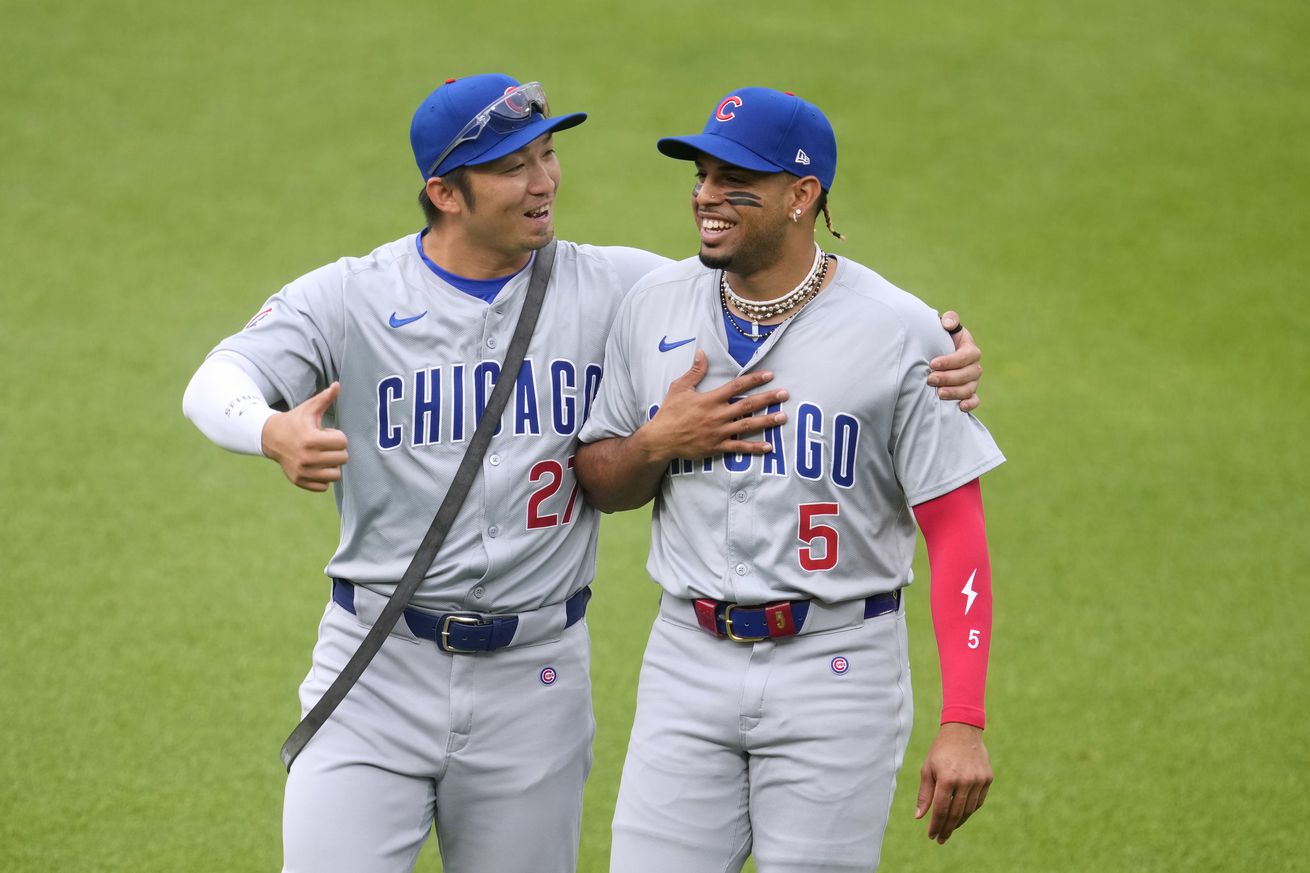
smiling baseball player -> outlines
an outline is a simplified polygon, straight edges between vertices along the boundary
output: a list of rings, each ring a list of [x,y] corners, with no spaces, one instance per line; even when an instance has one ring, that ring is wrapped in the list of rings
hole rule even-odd
[[[825,115],[799,97],[762,88],[744,88],[722,99],[701,135],[661,139],[662,153],[697,165],[692,208],[700,233],[700,257],[665,267],[642,279],[618,313],[606,354],[606,376],[584,431],[576,465],[587,497],[604,511],[632,508],[656,497],[648,571],[664,591],[647,649],[613,828],[612,873],[720,873],[738,870],[751,853],[761,873],[871,870],[875,866],[913,714],[901,592],[910,582],[916,519],[926,538],[932,572],[931,598],[944,678],[942,726],[923,769],[917,815],[933,810],[928,835],[942,842],[981,805],[992,777],[981,735],[991,610],[990,577],[978,477],[1004,460],[988,433],[974,417],[938,400],[924,382],[930,360],[950,346],[932,309],[861,265],[824,253],[813,238],[835,178],[837,143]],[[760,430],[768,449],[751,455],[738,434]],[[764,375],[787,387],[753,389],[750,379]],[[766,412],[743,424],[762,396]],[[724,388],[697,392],[701,379]],[[719,430],[697,427],[709,417]]]
[[[358,683],[290,768],[284,807],[284,870],[353,873],[408,871],[434,823],[447,873],[572,873],[576,865],[583,785],[591,760],[592,718],[584,611],[595,566],[597,512],[580,497],[573,469],[577,437],[601,379],[605,339],[618,306],[637,278],[668,260],[640,250],[560,243],[540,317],[511,398],[467,500],[408,610]],[[425,99],[412,118],[411,143],[424,184],[420,199],[428,226],[360,258],[344,258],[289,283],[263,305],[245,329],[221,342],[192,378],[183,410],[209,438],[227,449],[274,458],[294,484],[315,492],[333,488],[341,519],[340,542],[326,568],[333,585],[300,701],[306,712],[340,672],[400,579],[452,479],[493,386],[523,302],[534,253],[550,242],[560,170],[551,134],[583,122],[584,114],[551,116],[542,86],[497,74],[448,81]],[[978,351],[964,334],[960,350],[940,360],[941,391],[964,404],[975,404]],[[472,652],[444,635],[453,621],[486,624],[515,628]]]

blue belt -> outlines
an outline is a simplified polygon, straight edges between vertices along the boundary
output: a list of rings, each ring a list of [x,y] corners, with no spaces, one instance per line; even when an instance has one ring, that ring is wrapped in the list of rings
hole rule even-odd
[[[403,613],[405,622],[415,636],[435,642],[444,651],[452,653],[488,652],[507,647],[512,643],[519,621],[517,615],[486,615],[470,612],[431,613],[407,607]],[[591,592],[589,587],[584,587],[564,602],[566,629],[584,617]],[[333,578],[332,600],[351,614],[355,614],[355,585],[348,580]]]
[[[759,606],[744,606],[707,599],[697,599],[693,604],[698,624],[704,629],[718,637],[726,637],[738,642],[755,642],[794,635],[801,632],[810,607],[809,600],[785,601]],[[865,598],[863,616],[867,619],[896,611],[900,603],[901,591],[897,590]]]

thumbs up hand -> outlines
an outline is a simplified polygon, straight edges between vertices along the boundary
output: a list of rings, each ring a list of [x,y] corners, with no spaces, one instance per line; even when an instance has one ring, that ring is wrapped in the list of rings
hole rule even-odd
[[[287,412],[274,414],[265,423],[262,433],[262,450],[265,455],[279,463],[288,479],[300,488],[316,492],[326,491],[330,483],[339,480],[341,475],[340,467],[348,461],[347,437],[341,430],[321,427],[323,416],[340,394],[340,384],[335,382],[329,387]]]

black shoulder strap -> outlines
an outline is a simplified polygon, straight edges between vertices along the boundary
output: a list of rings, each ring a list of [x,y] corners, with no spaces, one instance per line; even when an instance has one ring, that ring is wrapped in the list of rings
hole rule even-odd
[[[555,260],[557,242],[553,241],[536,253],[525,301],[493,392],[443,501],[411,562],[389,600],[352,657],[324,694],[288,737],[280,751],[281,759],[288,770],[296,757],[356,683],[394,626],[431,566],[473,482],[508,399],[512,393],[536,323]]]

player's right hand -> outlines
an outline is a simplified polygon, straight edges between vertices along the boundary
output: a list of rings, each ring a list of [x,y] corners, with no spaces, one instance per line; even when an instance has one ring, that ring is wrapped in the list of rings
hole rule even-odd
[[[701,392],[696,390],[708,371],[708,358],[699,348],[690,369],[672,382],[658,412],[639,432],[654,459],[662,462],[675,458],[694,459],[731,453],[761,454],[772,450],[768,442],[742,440],[743,435],[758,433],[786,422],[786,414],[781,412],[755,415],[770,405],[784,402],[788,395],[785,389],[777,389],[751,394],[747,393],[771,381],[773,374],[767,371],[747,373],[712,389]]]
[[[993,774],[980,727],[959,723],[942,724],[920,772],[921,779],[914,818],[921,819],[931,810],[928,837],[942,844],[983,805],[993,780]]]
[[[262,448],[265,455],[279,463],[288,479],[300,488],[316,492],[326,491],[330,483],[340,480],[340,467],[348,461],[347,437],[341,430],[321,427],[322,418],[340,394],[340,384],[335,382],[329,387],[285,413],[276,413],[267,420],[262,431]]]

